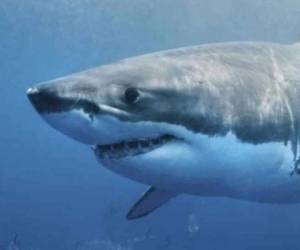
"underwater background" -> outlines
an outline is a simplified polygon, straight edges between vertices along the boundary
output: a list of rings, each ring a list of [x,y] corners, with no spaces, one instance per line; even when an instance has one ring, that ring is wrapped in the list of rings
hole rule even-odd
[[[218,0],[85,0],[0,0],[0,250],[12,249],[69,250],[100,250],[194,249],[217,250],[222,249],[255,250],[299,250],[300,216],[300,205],[267,205],[223,198],[192,197],[183,195],[171,201],[147,217],[134,221],[127,221],[124,216],[146,187],[110,172],[98,164],[89,147],[75,142],[49,127],[32,108],[25,94],[26,89],[36,83],[114,61],[126,57],[170,48],[214,42],[253,40],[291,43],[300,40],[300,0]]]

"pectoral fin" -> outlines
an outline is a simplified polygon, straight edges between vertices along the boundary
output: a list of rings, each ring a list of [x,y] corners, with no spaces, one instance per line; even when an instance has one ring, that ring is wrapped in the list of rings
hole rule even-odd
[[[134,205],[130,210],[127,215],[127,219],[131,220],[139,218],[147,215],[164,204],[165,203],[170,199],[176,196],[178,194],[173,192],[161,189],[158,189],[154,187],[150,187]]]

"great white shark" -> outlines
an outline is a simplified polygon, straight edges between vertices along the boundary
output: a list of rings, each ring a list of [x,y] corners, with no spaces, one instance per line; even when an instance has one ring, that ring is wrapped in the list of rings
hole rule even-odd
[[[93,151],[101,165],[121,175],[150,186],[128,213],[127,218],[132,219],[144,216],[179,194],[188,194],[204,196],[220,196],[266,203],[293,203],[300,202],[300,183],[298,150],[300,127],[300,44],[289,45],[257,42],[231,42],[180,48],[137,56],[36,85],[28,90],[27,94],[31,102],[40,115],[54,128],[76,140],[92,146]]]

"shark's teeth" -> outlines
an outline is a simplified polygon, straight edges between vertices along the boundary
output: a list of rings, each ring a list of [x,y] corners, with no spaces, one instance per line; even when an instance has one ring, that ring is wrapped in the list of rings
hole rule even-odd
[[[146,138],[123,141],[117,143],[104,145],[96,145],[93,149],[98,157],[100,158],[104,158],[117,159],[122,158],[128,156],[133,156],[146,153],[155,149],[170,141],[177,139],[174,135],[165,134],[164,135],[154,138]]]

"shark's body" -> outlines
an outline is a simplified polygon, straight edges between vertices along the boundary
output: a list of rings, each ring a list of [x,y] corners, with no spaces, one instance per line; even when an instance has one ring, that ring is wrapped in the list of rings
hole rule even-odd
[[[298,146],[300,114],[300,46],[296,44],[292,45],[281,45],[265,43],[226,43],[184,48],[149,54],[123,60],[114,64],[103,66],[45,83],[29,90],[28,94],[35,107],[52,126],[75,139],[94,146],[94,152],[102,165],[126,177],[152,186],[129,213],[128,218],[134,218],[143,216],[178,194],[184,193],[209,196],[224,196],[247,200],[271,203],[289,203],[300,202],[300,179],[298,175]]]

